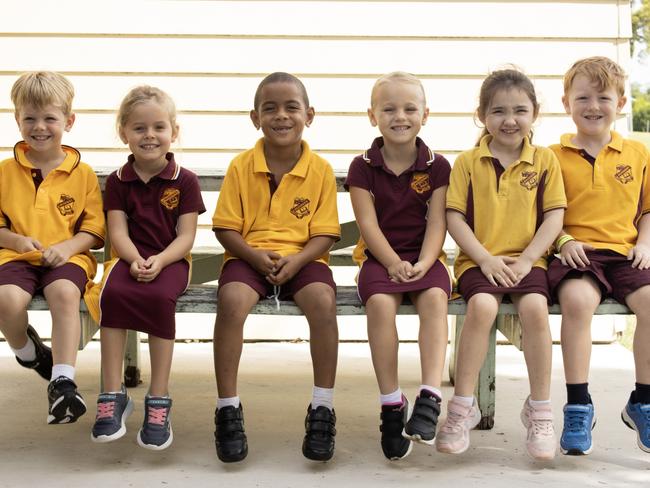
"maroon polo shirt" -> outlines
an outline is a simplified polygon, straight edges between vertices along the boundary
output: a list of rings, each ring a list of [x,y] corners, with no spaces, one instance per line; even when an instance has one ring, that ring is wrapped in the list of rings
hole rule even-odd
[[[398,177],[385,164],[380,149],[383,145],[383,138],[379,137],[374,140],[370,149],[352,161],[345,184],[347,190],[351,185],[369,191],[373,196],[379,226],[391,246],[398,254],[419,252],[423,243],[426,227],[426,219],[428,204],[434,190],[442,186],[448,185],[451,167],[448,161],[441,155],[433,153],[420,138],[415,139],[418,151],[416,161]]]
[[[197,175],[175,163],[173,153],[168,153],[166,157],[168,162],[162,172],[152,178],[148,183],[144,183],[138,176],[133,167],[134,157],[130,155],[127,163],[109,176],[107,180],[104,199],[104,211],[119,210],[126,212],[129,236],[143,258],[147,258],[164,250],[177,236],[176,229],[180,215],[193,212],[204,213],[205,209],[201,194]]]

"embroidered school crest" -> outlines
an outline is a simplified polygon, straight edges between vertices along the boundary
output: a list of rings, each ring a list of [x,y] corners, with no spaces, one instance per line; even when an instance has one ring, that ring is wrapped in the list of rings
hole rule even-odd
[[[616,172],[614,176],[620,183],[626,184],[633,181],[632,168],[628,165],[616,165]]]
[[[75,200],[70,196],[65,194],[61,194],[59,201],[57,204],[57,208],[61,214],[61,215],[65,216],[74,214],[74,206]]]
[[[172,210],[178,207],[180,199],[180,190],[176,188],[169,188],[165,189],[161,198],[160,202],[163,206],[169,210]]]
[[[410,186],[415,191],[419,194],[421,194],[431,190],[428,173],[417,172],[413,174]]]
[[[537,187],[539,182],[538,179],[538,173],[535,171],[523,171],[521,176],[520,185],[530,191]]]
[[[299,219],[301,219],[310,214],[309,206],[310,200],[306,198],[301,198],[299,197],[294,199],[294,204],[290,211],[293,215]]]

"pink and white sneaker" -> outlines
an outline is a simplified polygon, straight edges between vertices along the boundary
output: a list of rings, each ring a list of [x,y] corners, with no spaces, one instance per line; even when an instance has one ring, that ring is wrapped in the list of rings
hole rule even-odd
[[[526,447],[529,454],[534,460],[552,460],[555,456],[556,452],[557,442],[553,424],[553,416],[551,404],[538,407],[532,407],[529,402],[529,398],[527,398],[524,403],[521,413],[521,420],[523,424],[527,429]]]
[[[470,435],[469,431],[477,426],[481,419],[481,415],[475,399],[471,407],[466,407],[455,401],[455,397],[448,401],[447,416],[439,430],[435,439],[435,444],[438,451],[446,453],[457,454],[465,452],[470,447]]]

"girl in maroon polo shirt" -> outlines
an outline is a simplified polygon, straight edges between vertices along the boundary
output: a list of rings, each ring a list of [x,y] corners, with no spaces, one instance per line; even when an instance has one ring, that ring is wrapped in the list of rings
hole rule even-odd
[[[110,442],[126,434],[125,421],[134,408],[122,382],[122,367],[127,329],[148,333],[151,364],[151,384],[144,402],[145,418],[137,437],[138,445],[149,449],[160,450],[169,446],[173,438],[170,420],[171,399],[167,393],[175,334],[175,309],[177,297],[187,288],[190,274],[189,255],[195,236],[198,214],[205,211],[196,175],[178,165],[169,149],[178,134],[175,106],[170,97],[158,88],[140,86],[130,91],[122,102],[117,118],[119,136],[132,152],[126,164],[109,176],[106,184],[104,205],[110,234],[112,259],[105,267],[102,292],[99,300],[100,314],[103,392],[98,396],[96,420],[90,437],[96,442]]]
[[[361,235],[353,256],[361,267],[358,278],[358,293],[366,307],[368,334],[374,367],[380,391],[381,415],[381,446],[386,457],[395,460],[409,455],[413,441],[433,445],[441,398],[441,384],[447,341],[447,303],[451,290],[451,277],[443,262],[445,257],[442,247],[446,233],[445,212],[445,197],[451,167],[445,158],[430,151],[417,135],[429,116],[423,86],[417,78],[407,73],[395,72],[380,77],[373,87],[368,114],[372,125],[378,127],[381,134],[366,153],[355,158],[351,164],[346,182]],[[414,303],[420,319],[419,342],[421,357],[422,382],[411,417],[407,419],[408,403],[398,384],[398,340],[395,321],[397,311],[405,295]]]

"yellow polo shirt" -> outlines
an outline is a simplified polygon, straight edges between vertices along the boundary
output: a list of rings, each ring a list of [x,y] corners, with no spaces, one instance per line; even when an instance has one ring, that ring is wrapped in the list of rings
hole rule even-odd
[[[80,161],[80,153],[72,147],[61,146],[66,155],[63,162],[46,176],[37,188],[34,179],[40,177],[40,171],[31,164],[26,155],[29,147],[25,142],[18,142],[14,148],[14,157],[0,162],[0,227],[9,228],[12,232],[37,239],[44,248],[71,238],[81,231],[91,234],[103,241],[105,236],[105,221],[102,206],[101,191],[95,174],[91,167]],[[2,248],[0,252],[0,265],[13,261],[23,260],[35,265],[41,265],[42,252],[36,251],[21,254],[11,249]],[[69,261],[83,268],[90,281],[94,277],[97,267],[96,261],[89,251],[71,257]]]
[[[260,138],[253,149],[245,151],[234,158],[229,167],[222,185],[213,219],[213,228],[238,231],[250,246],[257,249],[273,250],[284,256],[299,253],[311,238],[318,236],[329,236],[340,239],[340,227],[338,219],[336,182],[332,168],[327,161],[311,151],[307,143],[302,140],[302,155],[292,170],[283,176],[275,192],[271,195],[269,180],[271,174],[266,163],[263,147],[264,139]],[[327,265],[329,252],[317,259]],[[223,262],[234,257],[226,251]]]
[[[636,243],[638,235],[637,225],[641,216],[650,211],[650,153],[643,143],[623,138],[618,132],[611,131],[611,142],[603,148],[597,156],[593,165],[583,157],[582,149],[574,145],[571,141],[576,134],[563,134],[560,144],[550,146],[560,162],[568,204],[564,217],[564,229],[578,240],[589,244],[597,249],[607,249],[626,255]]]
[[[488,135],[481,139],[479,146],[459,155],[452,168],[447,196],[446,209],[461,212],[477,238],[491,254],[518,257],[530,243],[543,220],[544,211],[567,207],[559,164],[553,152],[546,148],[533,146],[525,138],[520,158],[509,166],[497,177],[494,160],[488,146],[492,136]],[[460,277],[467,269],[478,266],[461,249],[454,265],[456,279]],[[533,266],[546,269],[546,260],[544,255]]]

